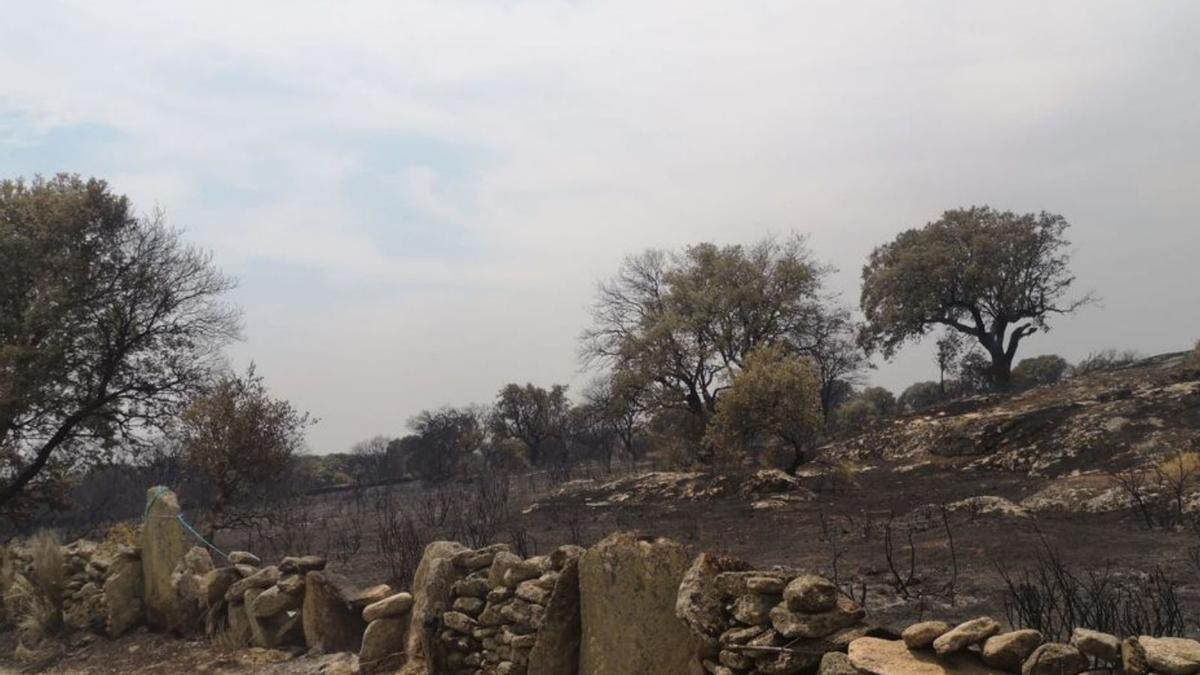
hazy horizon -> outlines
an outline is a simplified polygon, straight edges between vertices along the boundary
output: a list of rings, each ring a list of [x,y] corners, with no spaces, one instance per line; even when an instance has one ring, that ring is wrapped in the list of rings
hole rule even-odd
[[[273,392],[322,419],[308,434],[314,452],[342,451],[370,435],[402,435],[408,418],[425,408],[490,401],[505,382],[585,384],[575,352],[596,284],[615,272],[623,256],[650,247],[677,249],[699,242],[749,243],[769,234],[805,233],[817,257],[837,267],[829,286],[857,308],[860,269],[871,249],[951,208],[979,204],[1020,212],[1048,210],[1069,219],[1077,294],[1093,290],[1103,302],[1052,322],[1053,331],[1026,339],[1018,358],[1056,352],[1073,361],[1107,347],[1153,353],[1186,349],[1200,339],[1200,229],[1191,220],[1200,207],[1200,4],[1082,2],[969,5],[946,3],[753,3],[405,2],[326,6],[315,3],[211,4],[196,12],[130,3],[22,3],[9,8],[0,27],[0,178],[71,172],[107,179],[143,211],[161,208],[241,284],[231,297],[245,311],[246,339],[230,351],[235,367],[255,361]],[[936,379],[930,338],[868,374],[871,382],[898,393],[913,381]]]

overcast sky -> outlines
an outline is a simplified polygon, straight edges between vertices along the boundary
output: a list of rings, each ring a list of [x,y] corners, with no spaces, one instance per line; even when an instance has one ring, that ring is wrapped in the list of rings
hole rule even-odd
[[[1155,352],[1183,349],[1200,336],[1200,3],[1192,2],[633,2],[292,2],[13,2],[0,4],[0,176],[66,171],[105,177],[146,211],[159,206],[241,284],[233,297],[246,311],[246,339],[232,350],[235,366],[254,360],[274,391],[322,418],[309,435],[314,452],[340,451],[370,434],[403,434],[406,419],[423,408],[490,400],[506,381],[583,384],[575,349],[595,287],[629,252],[698,242],[747,243],[768,234],[807,233],[818,256],[840,268],[833,286],[856,304],[860,267],[872,247],[953,207],[986,203],[1005,210],[1061,212],[1070,222],[1080,291],[1093,289],[1105,300],[1023,344],[1023,355],[1057,352],[1073,360],[1107,346]],[[914,380],[935,378],[930,344],[920,344],[872,372],[872,380],[898,392]]]

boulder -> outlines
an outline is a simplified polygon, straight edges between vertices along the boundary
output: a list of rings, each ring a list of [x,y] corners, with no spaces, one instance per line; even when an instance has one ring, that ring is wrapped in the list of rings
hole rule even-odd
[[[1146,636],[1139,636],[1138,641],[1144,650],[1147,664],[1151,670],[1167,675],[1190,675],[1200,672],[1200,642],[1186,638],[1168,637],[1158,638]]]
[[[175,606],[175,591],[171,583],[172,574],[188,552],[188,541],[182,525],[178,519],[181,511],[176,494],[164,486],[155,486],[147,492],[147,505],[141,539],[142,552],[141,557],[144,588],[143,600],[147,625],[160,630],[177,628],[179,623]]]
[[[851,642],[848,652],[848,659],[861,675],[1002,675],[1005,671],[991,668],[980,662],[976,656],[969,652],[957,652],[939,656],[927,651],[910,651],[902,640],[887,640],[865,637]]]
[[[413,605],[413,598],[411,594],[406,592],[400,592],[377,601],[366,606],[363,610],[363,619],[369,623],[382,618],[394,618],[406,615]]]
[[[257,596],[252,604],[247,602],[252,614],[257,617],[270,617],[289,610],[298,609],[303,603],[303,594],[285,592],[277,585],[261,591]]]
[[[529,655],[527,669],[527,675],[576,675],[578,669],[581,633],[579,575],[578,570],[578,557],[570,557],[563,565],[558,580],[547,604],[542,624]]]
[[[245,551],[232,551],[227,556],[227,560],[230,565],[236,565],[243,564],[258,567],[262,565],[261,559],[253,554]]]
[[[1019,670],[1021,666],[1030,655],[1043,643],[1043,636],[1038,630],[1024,629],[997,635],[987,638],[982,647],[982,659],[987,665],[997,668],[1013,671]]]
[[[174,593],[174,612],[175,618],[174,629],[180,632],[189,633],[199,628],[201,618],[209,605],[204,584],[208,573],[213,571],[212,559],[207,549],[197,546],[190,549],[172,572],[171,583]]]
[[[141,562],[135,555],[118,555],[112,562],[103,586],[107,614],[105,623],[106,635],[110,638],[116,638],[141,622],[143,618],[143,575]]]
[[[512,566],[521,564],[524,561],[519,556],[506,550],[502,550],[494,553],[492,562],[490,566],[487,580],[489,588],[496,588],[501,586],[505,586],[504,579],[505,575]]]
[[[837,604],[838,592],[836,586],[829,580],[819,576],[806,574],[797,577],[788,583],[783,592],[783,599],[788,609],[795,612],[816,613],[823,613],[834,609]]]
[[[1121,648],[1121,663],[1123,672],[1127,675],[1144,675],[1149,672],[1149,666],[1147,662],[1145,650],[1136,638],[1128,638],[1122,641]]]
[[[1085,655],[1096,658],[1106,662],[1114,662],[1120,659],[1121,649],[1121,640],[1110,634],[1084,628],[1075,628],[1072,634],[1070,643]]]
[[[950,630],[950,625],[943,621],[925,621],[911,625],[902,632],[901,637],[908,648],[913,649],[930,648],[936,639]]]
[[[581,620],[580,672],[584,675],[612,675],[654,672],[659,675],[686,675],[701,665],[696,656],[698,646],[688,626],[675,615],[678,588],[690,562],[685,547],[666,539],[646,540],[629,533],[615,533],[589,549],[579,561]]]
[[[233,584],[242,579],[240,572],[234,567],[222,567],[209,571],[201,581],[201,589],[208,606],[212,606],[222,599]]]
[[[701,657],[712,658],[717,655],[717,639],[727,627],[724,614],[727,599],[715,582],[717,576],[730,571],[744,571],[750,568],[749,563],[733,557],[709,553],[700,553],[685,573],[679,586],[675,606],[675,615],[687,625],[702,646]]]
[[[842,596],[838,596],[834,609],[820,613],[803,613],[792,611],[783,602],[770,610],[771,624],[778,633],[786,638],[823,638],[860,621],[865,616],[865,612],[858,604]]]
[[[372,620],[368,625],[363,635],[361,649],[359,653],[360,663],[373,662],[383,659],[392,654],[403,651],[405,647],[405,640],[409,627],[408,617],[391,616]]]
[[[227,618],[225,631],[227,638],[225,642],[232,646],[247,646],[253,643],[253,633],[248,614],[243,603],[239,602],[227,604]]]
[[[243,613],[249,623],[252,644],[266,648],[279,648],[289,646],[297,646],[305,644],[302,616],[298,610],[284,610],[274,614],[260,616],[255,613],[254,608],[264,594],[275,588],[266,590],[254,589],[247,590],[243,597]]]
[[[276,584],[280,578],[280,570],[274,566],[269,566],[235,582],[228,587],[225,593],[225,601],[234,601],[242,598],[247,590],[254,589],[266,589]]]
[[[511,553],[510,548],[504,544],[494,544],[477,550],[465,550],[455,556],[452,562],[461,569],[467,572],[483,569],[491,566],[496,555],[501,552]]]
[[[940,655],[946,654],[962,650],[969,646],[980,643],[1000,631],[1000,625],[994,620],[989,617],[979,617],[960,624],[936,639],[933,643],[934,650]]]
[[[452,603],[451,587],[460,579],[462,572],[452,562],[455,556],[469,549],[455,542],[439,541],[428,544],[414,574],[412,586],[412,599],[405,649],[408,661],[403,672],[429,674],[437,672],[437,652],[434,648],[436,637],[434,629]]]
[[[1025,661],[1021,667],[1021,675],[1076,675],[1088,669],[1089,663],[1087,658],[1073,645],[1059,643],[1047,643],[1038,647]]]
[[[326,560],[320,556],[312,555],[304,556],[288,556],[283,558],[278,566],[279,571],[286,575],[297,574],[304,575],[311,571],[319,571],[324,569],[326,565]]]
[[[361,616],[361,609],[355,607],[350,600],[359,592],[347,579],[338,575],[321,571],[311,571],[306,574],[302,616],[305,641],[309,648],[328,653],[339,651],[359,652],[366,625]]]
[[[772,608],[776,603],[775,597],[751,593],[739,596],[733,603],[730,612],[736,621],[749,626],[765,626],[771,624],[770,613]]]

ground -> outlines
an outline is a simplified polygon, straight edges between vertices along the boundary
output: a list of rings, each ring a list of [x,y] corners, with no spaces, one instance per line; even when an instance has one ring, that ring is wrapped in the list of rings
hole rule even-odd
[[[224,548],[249,547],[267,559],[286,553],[323,552],[333,568],[367,585],[392,577],[380,532],[410,523],[416,537],[406,545],[418,553],[425,542],[439,538],[505,542],[537,554],[564,543],[592,544],[617,529],[673,538],[695,549],[734,554],[760,567],[783,566],[815,571],[833,577],[866,603],[873,621],[896,630],[929,615],[948,620],[989,614],[1005,622],[1011,600],[1001,571],[1039,570],[1050,552],[1081,578],[1107,568],[1117,581],[1144,580],[1157,569],[1174,585],[1191,636],[1200,628],[1200,530],[1183,526],[1147,528],[1111,474],[1132,469],[1146,474],[1178,453],[1200,451],[1200,372],[1183,367],[1177,357],[1159,357],[1135,367],[1078,379],[1014,396],[983,397],[908,416],[821,449],[796,476],[725,471],[682,472],[646,467],[590,468],[571,476],[540,473],[513,478],[498,497],[470,497],[479,485],[431,491],[414,484],[312,496],[277,526],[280,532],[248,531],[226,533],[217,542]],[[222,653],[207,645],[140,633],[111,643],[100,638],[72,647],[50,672],[257,673],[290,655],[259,650]],[[479,530],[481,519],[470,516],[482,503],[508,514]],[[1194,511],[1200,471],[1187,488],[1186,510]],[[291,661],[286,667],[301,671],[303,662]]]

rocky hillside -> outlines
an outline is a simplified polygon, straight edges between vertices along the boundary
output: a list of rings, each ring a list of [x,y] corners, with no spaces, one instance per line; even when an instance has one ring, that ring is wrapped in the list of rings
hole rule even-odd
[[[1073,477],[1132,468],[1155,466],[1177,453],[1200,450],[1200,369],[1189,366],[1186,353],[1158,356],[1107,372],[1083,376],[1013,395],[980,396],[954,401],[914,414],[904,416],[822,449],[821,458],[830,463],[849,462],[870,465],[881,462],[902,464],[901,470],[925,467],[1002,470],[1040,477]]]

